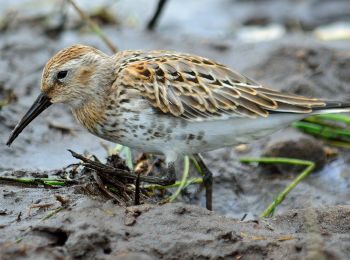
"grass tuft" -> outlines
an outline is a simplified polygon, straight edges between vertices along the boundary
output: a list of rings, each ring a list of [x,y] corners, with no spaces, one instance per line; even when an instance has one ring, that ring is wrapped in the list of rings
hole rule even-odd
[[[311,161],[296,159],[289,158],[271,157],[265,158],[241,158],[239,162],[246,163],[279,163],[306,166],[305,170],[300,173],[282,192],[278,194],[275,200],[261,213],[260,218],[272,217],[277,207],[285,198],[299,183],[309,175],[310,175],[315,167],[315,163]]]

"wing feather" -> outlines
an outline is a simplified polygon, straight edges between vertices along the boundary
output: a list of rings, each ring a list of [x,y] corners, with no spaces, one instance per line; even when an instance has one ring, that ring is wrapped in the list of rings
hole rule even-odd
[[[136,83],[132,86],[138,89],[143,97],[147,99],[153,107],[164,113],[169,113],[177,117],[182,117],[188,120],[210,120],[231,117],[266,117],[272,112],[309,113],[313,107],[321,107],[326,105],[321,100],[290,94],[282,93],[262,86],[256,82],[232,70],[225,66],[205,58],[172,52],[155,51],[142,53],[138,52],[137,57],[123,63],[123,69],[118,69],[119,77]]]

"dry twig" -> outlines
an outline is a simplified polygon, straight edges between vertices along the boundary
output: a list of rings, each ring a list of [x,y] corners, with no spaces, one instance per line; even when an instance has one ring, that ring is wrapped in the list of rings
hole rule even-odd
[[[92,31],[96,33],[109,48],[114,53],[118,52],[118,48],[112,43],[99,26],[76,4],[74,0],[68,0],[74,8],[78,13],[83,20],[85,21]]]

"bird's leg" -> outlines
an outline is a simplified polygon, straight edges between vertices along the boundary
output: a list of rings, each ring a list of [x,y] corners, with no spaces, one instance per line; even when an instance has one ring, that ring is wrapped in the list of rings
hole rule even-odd
[[[212,210],[212,196],[213,190],[212,192],[213,182],[213,174],[205,164],[201,155],[199,154],[194,154],[193,156],[194,158],[197,162],[203,172],[204,176],[203,177],[203,182],[206,192],[206,207],[208,210]]]
[[[135,181],[135,188],[134,201],[134,205],[140,205],[140,173],[141,172],[137,173],[137,177]]]
[[[152,183],[163,186],[166,186],[174,184],[176,182],[176,178],[175,165],[174,161],[168,161],[167,159],[166,163],[166,167],[161,169],[161,171],[160,173],[162,177],[154,176],[140,176],[140,180],[145,182]]]
[[[156,184],[163,186],[171,185],[175,183],[176,181],[175,163],[173,162],[168,162],[166,163],[167,167],[166,168],[161,170],[161,175],[165,177],[151,176],[144,176],[140,177],[140,180],[143,181]]]
[[[166,167],[164,174],[165,172],[165,177],[160,179],[168,184],[165,185],[171,185],[175,183],[176,181],[175,163],[174,162],[170,162],[168,163],[167,164],[167,169]],[[164,186],[163,183],[162,185]]]

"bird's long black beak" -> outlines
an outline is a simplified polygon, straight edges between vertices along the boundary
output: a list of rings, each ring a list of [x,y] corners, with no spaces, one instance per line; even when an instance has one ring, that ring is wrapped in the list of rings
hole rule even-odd
[[[16,126],[9,137],[8,141],[7,141],[6,145],[10,146],[12,142],[13,142],[26,126],[42,112],[52,104],[49,97],[45,94],[41,93],[27,112]]]

